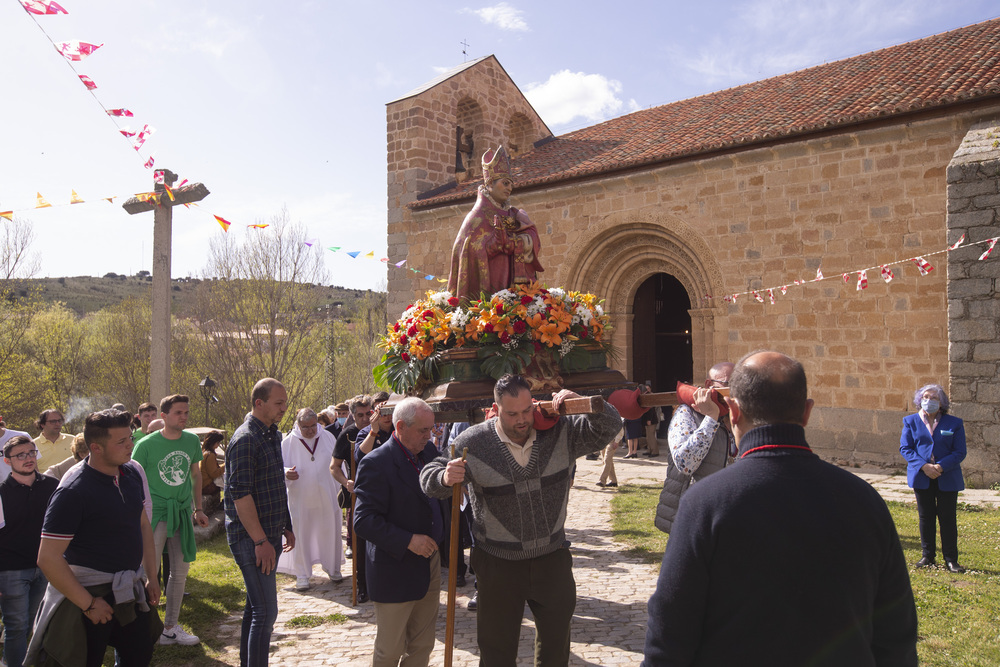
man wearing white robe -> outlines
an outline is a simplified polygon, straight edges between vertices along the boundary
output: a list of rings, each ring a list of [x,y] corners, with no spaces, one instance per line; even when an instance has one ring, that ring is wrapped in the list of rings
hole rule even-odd
[[[279,561],[276,571],[296,576],[296,590],[304,591],[309,588],[313,565],[320,564],[333,583],[343,581],[341,570],[344,558],[342,538],[342,515],[336,500],[341,485],[329,473],[336,440],[326,429],[319,428],[317,415],[312,409],[304,408],[297,413],[294,428],[283,440],[281,445],[289,508],[296,531],[295,547]]]

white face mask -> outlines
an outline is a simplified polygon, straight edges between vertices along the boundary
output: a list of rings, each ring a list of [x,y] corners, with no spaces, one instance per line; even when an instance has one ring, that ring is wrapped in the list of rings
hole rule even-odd
[[[343,426],[346,422],[347,418],[345,417],[338,417],[336,420],[339,425]]]
[[[940,403],[937,399],[929,398],[925,398],[921,400],[921,407],[924,412],[928,414],[936,414],[940,407]]]

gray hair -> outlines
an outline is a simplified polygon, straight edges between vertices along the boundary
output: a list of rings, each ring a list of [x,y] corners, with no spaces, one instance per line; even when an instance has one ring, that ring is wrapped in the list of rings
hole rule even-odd
[[[400,422],[404,422],[409,426],[413,425],[418,414],[425,410],[433,413],[432,408],[422,399],[415,397],[409,397],[404,399],[394,407],[392,418],[392,422],[394,427]]]
[[[300,424],[306,421],[312,420],[316,420],[318,417],[316,413],[313,409],[307,407],[301,409],[296,413],[296,417],[295,419],[296,423]]]
[[[941,413],[947,413],[950,405],[950,401],[941,385],[940,384],[926,384],[916,391],[913,397],[913,404],[920,409],[923,393],[929,390],[935,391],[938,395]]]

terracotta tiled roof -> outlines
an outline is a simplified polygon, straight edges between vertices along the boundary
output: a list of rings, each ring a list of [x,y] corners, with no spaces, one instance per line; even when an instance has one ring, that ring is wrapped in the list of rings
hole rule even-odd
[[[996,19],[820,66],[641,111],[562,135],[512,161],[517,187],[557,182],[624,168],[646,165],[696,154],[829,129],[858,122],[920,110],[927,110],[1000,94],[1000,19]],[[427,208],[472,196],[479,181],[462,184],[440,194],[411,204],[415,208]]]

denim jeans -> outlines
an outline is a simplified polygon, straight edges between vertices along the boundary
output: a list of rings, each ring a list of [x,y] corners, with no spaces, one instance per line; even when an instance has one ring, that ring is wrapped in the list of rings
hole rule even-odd
[[[29,569],[0,571],[0,612],[2,612],[6,635],[4,646],[4,655],[8,667],[21,667],[27,648],[28,635],[32,627],[34,618],[46,589],[47,580],[38,567]]]
[[[240,643],[240,667],[266,667],[268,663],[270,641],[275,621],[278,613],[275,570],[264,576],[256,562],[255,550],[252,540],[248,536],[229,546],[244,577],[247,595],[242,624]],[[271,541],[277,557],[281,557],[281,537],[276,541]]]

